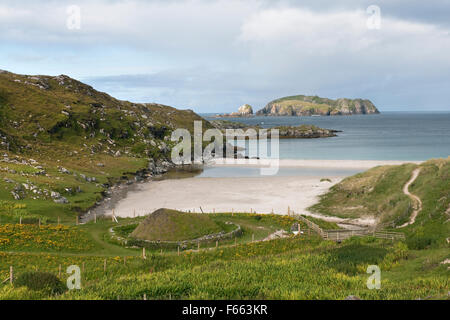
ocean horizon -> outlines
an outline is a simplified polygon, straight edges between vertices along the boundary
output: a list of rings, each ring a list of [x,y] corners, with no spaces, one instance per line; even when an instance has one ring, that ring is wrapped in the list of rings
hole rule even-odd
[[[311,124],[322,128],[338,130],[343,132],[337,133],[337,137],[312,139],[280,139],[280,159],[325,160],[385,160],[422,161],[434,158],[447,158],[450,154],[450,112],[433,112],[384,112],[380,114],[372,115],[301,117],[277,116],[260,116],[236,118],[217,118],[202,114],[208,120],[225,120],[239,122],[251,125],[259,125],[264,128],[268,128],[276,126],[293,126],[305,124]]]

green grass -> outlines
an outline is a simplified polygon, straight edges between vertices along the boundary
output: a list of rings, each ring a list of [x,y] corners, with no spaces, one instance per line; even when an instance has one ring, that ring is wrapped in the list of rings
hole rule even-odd
[[[398,226],[409,220],[413,210],[413,204],[410,198],[403,193],[403,187],[410,178],[414,169],[420,168],[420,173],[417,179],[409,188],[410,192],[418,196],[423,204],[423,209],[418,215],[415,223],[396,231],[406,232],[408,246],[412,249],[420,249],[448,246],[446,239],[450,234],[450,225],[448,221],[450,217],[450,159],[437,159],[428,161],[420,165],[409,164],[398,166],[384,166],[375,168],[368,171],[345,179],[340,183],[332,187],[330,191],[321,197],[320,202],[310,208],[314,211],[327,215],[348,218],[356,218],[369,216],[377,218],[380,223],[391,224]]]
[[[142,299],[144,294],[151,299],[343,299],[349,295],[356,295],[364,299],[388,299],[445,298],[448,290],[449,271],[440,262],[449,257],[448,250],[438,249],[420,250],[409,250],[403,242],[393,243],[369,237],[349,239],[340,244],[322,240],[314,235],[251,243],[251,235],[260,232],[257,236],[261,239],[274,230],[289,228],[293,218],[279,215],[231,214],[211,214],[211,218],[218,222],[231,221],[242,224],[248,232],[239,240],[237,247],[233,243],[221,242],[218,249],[213,246],[209,248],[203,247],[201,251],[191,250],[183,251],[178,255],[176,250],[148,251],[146,260],[142,259],[141,249],[125,248],[108,241],[108,229],[117,224],[104,219],[78,227],[88,234],[94,250],[85,252],[56,251],[52,252],[0,252],[0,278],[6,280],[11,264],[17,275],[29,271],[39,271],[59,274],[59,265],[62,271],[61,279],[64,283],[68,275],[64,272],[69,265],[79,265],[82,269],[82,290],[69,292],[61,295],[53,295],[43,292],[32,292],[25,288],[12,288],[8,285],[0,286],[0,299],[122,299]],[[366,288],[367,265],[378,264],[382,271],[382,290],[370,290]],[[139,219],[119,219],[119,225],[138,223]],[[107,267],[104,272],[105,258]]]
[[[138,225],[136,229],[130,234],[131,237],[143,240],[158,241],[180,241],[196,239],[206,235],[215,234],[224,230],[210,218],[209,215],[192,213],[180,212],[175,210],[163,209],[159,209],[150,215]]]
[[[205,129],[212,128],[211,124],[190,110],[178,110],[171,107],[155,104],[137,104],[126,101],[121,101],[69,77],[29,76],[10,73],[0,73],[0,134],[7,140],[1,140],[7,143],[0,146],[0,200],[10,201],[26,205],[20,215],[54,221],[60,218],[62,222],[74,223],[76,216],[86,211],[102,198],[107,186],[134,178],[136,172],[146,169],[150,158],[155,160],[166,160],[170,155],[170,151],[159,149],[164,144],[170,148],[174,144],[168,139],[174,129],[183,128],[193,131],[194,120],[202,121]],[[51,198],[35,194],[29,190],[22,192],[22,200],[14,200],[11,192],[23,183],[32,184],[41,189],[58,192],[69,200],[69,204],[55,204]],[[20,217],[9,212],[3,213],[0,207],[0,222],[17,222]],[[11,159],[16,159],[20,164],[3,162],[3,152]],[[80,174],[96,178],[96,182],[88,182],[81,178]],[[59,165],[69,170],[71,174],[63,174],[58,171]],[[37,164],[21,164],[31,158],[37,160]],[[42,166],[47,175],[38,174],[37,165]],[[81,188],[82,192],[65,192],[69,189]],[[14,183],[8,183],[3,179],[11,179]],[[35,85],[45,86],[44,90]]]
[[[355,218],[367,216],[373,216],[377,218],[382,222],[391,221],[396,219],[400,222],[411,213],[409,197],[403,194],[402,189],[404,184],[409,180],[412,171],[416,166],[409,164],[401,166],[389,166],[377,167],[351,177],[345,179],[340,183],[332,187],[330,191],[321,197],[319,203],[311,207],[313,211],[328,215],[336,216],[346,218]]]
[[[92,250],[94,246],[91,241],[85,230],[79,228],[60,225],[32,225],[4,224],[0,226],[0,250],[5,251],[46,251],[83,252]]]

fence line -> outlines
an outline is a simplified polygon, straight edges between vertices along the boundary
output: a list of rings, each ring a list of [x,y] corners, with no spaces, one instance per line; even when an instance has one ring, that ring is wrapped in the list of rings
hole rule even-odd
[[[337,229],[325,230],[320,227],[315,223],[300,215],[294,215],[295,218],[305,223],[309,228],[313,230],[325,240],[340,241],[356,236],[366,236],[371,235],[375,237],[380,239],[399,240],[405,240],[405,235],[399,232],[377,231],[372,231],[368,228],[364,228],[351,230],[345,229]]]

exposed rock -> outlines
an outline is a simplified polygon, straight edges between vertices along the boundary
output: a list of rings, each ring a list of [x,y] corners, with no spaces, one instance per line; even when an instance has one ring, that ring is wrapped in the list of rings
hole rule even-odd
[[[62,173],[66,174],[70,174],[70,171],[63,167],[58,167],[59,172]]]
[[[58,204],[66,204],[70,202],[64,197],[59,197],[61,198],[54,199],[54,202]]]
[[[366,114],[375,114],[380,113],[370,100],[356,99],[347,99],[345,98],[334,100],[326,98],[321,98],[317,96],[308,96],[300,95],[296,96],[287,97],[275,100],[266,105],[263,109],[259,110],[255,115],[286,116],[301,116],[324,115],[322,116],[339,115]]]
[[[246,104],[242,105],[244,106],[239,107],[238,111],[228,114],[224,114],[217,116],[220,117],[248,117],[253,115],[253,109],[250,105]]]
[[[51,191],[51,197],[55,199],[57,199],[61,197],[60,193],[53,191]]]
[[[13,196],[14,200],[19,200],[23,199],[21,197],[17,192],[11,191],[11,193]]]
[[[253,109],[250,105],[246,104],[242,105],[244,106],[239,107],[238,112],[241,116],[246,116],[253,115]]]

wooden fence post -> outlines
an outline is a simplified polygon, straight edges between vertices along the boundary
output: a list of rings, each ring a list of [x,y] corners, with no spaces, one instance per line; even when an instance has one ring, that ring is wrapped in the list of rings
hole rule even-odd
[[[10,283],[12,286],[14,279],[14,275],[13,266],[10,266],[10,277],[9,281],[10,279]]]
[[[58,227],[60,224],[60,217],[58,215]]]
[[[147,298],[146,294],[144,294],[143,299],[143,300],[147,300]]]
[[[218,240],[216,240],[216,248],[218,248]]]
[[[180,246],[178,246],[177,251],[179,257],[180,254]]]
[[[124,265],[126,265],[126,256],[124,256]]]
[[[76,225],[80,224],[79,223],[79,218],[77,214],[76,219]]]
[[[22,225],[22,217],[20,215],[19,224]]]
[[[146,250],[144,246],[143,249],[142,255],[143,259],[146,259]]]
[[[94,214],[94,223],[98,222],[97,221],[97,216],[95,212]]]

